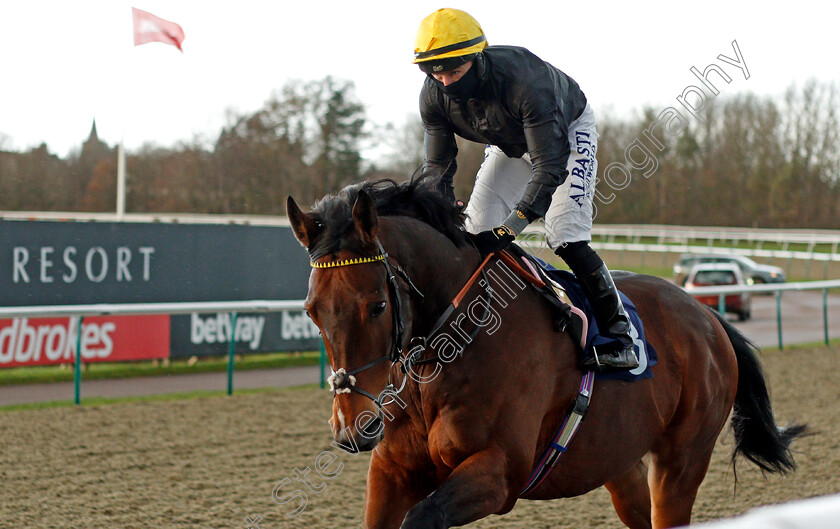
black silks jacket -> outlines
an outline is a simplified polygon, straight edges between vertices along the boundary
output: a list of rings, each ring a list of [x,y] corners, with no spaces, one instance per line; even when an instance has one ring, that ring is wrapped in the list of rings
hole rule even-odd
[[[508,157],[519,157],[529,152],[532,165],[532,177],[517,207],[532,221],[544,215],[549,207],[554,190],[568,177],[567,164],[570,153],[568,138],[569,125],[583,113],[587,103],[586,97],[576,82],[560,70],[539,58],[525,48],[508,46],[490,46],[477,56],[472,68],[478,68],[479,84],[472,98],[460,103],[447,96],[442,90],[442,85],[428,75],[420,95],[420,111],[425,131],[425,159],[423,173],[441,175],[441,186],[451,186],[456,167],[457,148],[455,134],[472,141],[498,146]]]

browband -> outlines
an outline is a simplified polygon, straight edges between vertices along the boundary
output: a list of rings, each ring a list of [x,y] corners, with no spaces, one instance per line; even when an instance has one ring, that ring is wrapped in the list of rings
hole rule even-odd
[[[382,261],[388,257],[388,254],[384,252],[378,255],[370,257],[361,257],[337,261],[323,262],[317,262],[311,261],[310,263],[311,267],[320,269],[354,265]]]

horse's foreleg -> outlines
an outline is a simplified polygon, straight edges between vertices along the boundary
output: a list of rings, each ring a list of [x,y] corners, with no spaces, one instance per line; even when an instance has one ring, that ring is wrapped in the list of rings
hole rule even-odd
[[[461,526],[494,513],[503,514],[513,508],[519,493],[513,493],[508,477],[509,468],[507,464],[508,460],[500,449],[490,449],[475,454],[463,461],[435,491],[410,510],[402,525],[402,529],[444,529],[454,526]]]
[[[374,452],[371,459],[367,480],[364,516],[364,529],[395,529],[399,528],[408,510],[415,505],[433,489],[430,484],[425,486],[416,479],[408,481],[406,473],[391,463],[385,461],[378,453]]]
[[[641,460],[623,475],[605,485],[610,493],[614,507],[622,522],[631,529],[651,529],[651,501],[648,483],[648,466]]]

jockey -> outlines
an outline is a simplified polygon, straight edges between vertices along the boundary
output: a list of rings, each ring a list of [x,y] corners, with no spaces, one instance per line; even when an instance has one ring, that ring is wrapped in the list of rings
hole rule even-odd
[[[453,201],[457,150],[455,135],[487,145],[466,211],[466,226],[483,255],[502,250],[533,221],[544,216],[548,244],[578,278],[591,305],[600,331],[615,338],[619,344],[610,350],[595,351],[597,357],[581,367],[603,370],[623,370],[638,367],[628,318],[608,268],[590,245],[596,168],[597,133],[594,114],[578,84],[569,76],[522,47],[488,45],[483,31],[477,21],[463,10],[439,9],[421,22],[416,38],[414,63],[427,75],[420,96],[420,111],[425,131],[425,160],[422,173],[439,176],[438,190]]]

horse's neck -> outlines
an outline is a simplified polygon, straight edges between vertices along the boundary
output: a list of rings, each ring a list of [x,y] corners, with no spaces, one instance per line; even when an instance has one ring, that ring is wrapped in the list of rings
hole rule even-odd
[[[431,326],[443,312],[479,265],[481,260],[477,252],[468,245],[457,247],[449,238],[415,219],[396,218],[391,221],[395,226],[389,232],[398,234],[398,237],[388,237],[389,242],[397,254],[399,263],[423,295],[422,301],[414,303],[416,332]]]
[[[427,290],[436,302],[429,306],[430,309],[445,308],[459,292],[479,266],[481,261],[475,252],[464,248],[454,253],[448,253],[428,260],[429,273]]]

